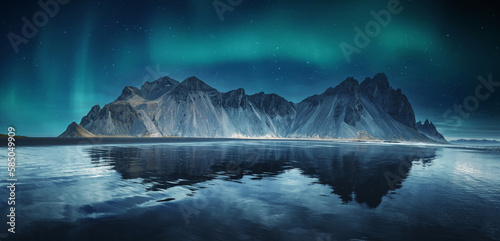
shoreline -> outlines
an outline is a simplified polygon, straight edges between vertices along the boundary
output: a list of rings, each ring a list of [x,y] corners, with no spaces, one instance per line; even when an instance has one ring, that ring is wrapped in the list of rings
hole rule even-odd
[[[21,138],[16,138],[16,147],[33,147],[56,146],[71,146],[114,145],[122,144],[126,145],[135,144],[141,145],[146,144],[178,143],[209,142],[219,141],[223,142],[238,141],[311,141],[350,144],[388,145],[400,145],[426,147],[434,147],[473,150],[478,150],[500,152],[500,146],[469,146],[450,143],[400,141],[388,140],[373,140],[351,139],[338,139],[316,138],[217,138],[195,137],[23,137]],[[7,146],[6,141],[1,141],[8,138],[0,137],[0,146]]]
[[[215,141],[252,141],[256,140],[271,141],[325,141],[343,143],[377,143],[396,144],[441,145],[448,145],[449,143],[426,142],[418,141],[381,140],[357,139],[345,139],[323,138],[291,138],[269,137],[235,137],[231,138],[213,137],[142,137],[108,136],[102,136],[98,137],[20,137],[16,138],[16,142],[21,146],[35,146],[58,145],[88,145],[111,144],[131,144],[135,143],[139,144],[156,143],[194,142]],[[0,139],[8,139],[4,137],[0,137]]]

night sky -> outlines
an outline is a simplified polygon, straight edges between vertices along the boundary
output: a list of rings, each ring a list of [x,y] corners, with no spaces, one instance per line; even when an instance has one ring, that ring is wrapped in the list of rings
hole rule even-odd
[[[4,0],[0,12],[1,53],[0,80],[2,93],[0,99],[0,133],[6,133],[8,125],[15,125],[18,135],[39,136],[58,136],[73,121],[77,122],[96,104],[103,105],[116,99],[125,86],[137,86],[165,75],[181,81],[190,76],[196,76],[221,92],[243,87],[249,95],[260,91],[275,93],[297,103],[310,95],[319,94],[351,75],[360,81],[385,71],[393,88],[401,88],[413,105],[418,120],[429,118],[448,139],[467,138],[481,138],[500,139],[500,83],[479,88],[479,98],[476,90],[481,83],[477,76],[483,76],[486,83],[490,74],[492,82],[500,82],[500,10],[488,1],[400,1],[400,11],[378,29],[369,23],[376,20],[370,12],[388,11],[388,1],[229,0],[214,1],[220,10],[231,9],[218,15],[213,0],[135,1],[60,0],[58,11],[51,7],[53,17],[38,13],[43,8],[35,1]],[[364,31],[368,23],[369,42],[350,55],[349,62],[340,46],[355,46],[355,26]],[[32,24],[34,15],[38,24],[37,32],[24,31],[30,36],[23,36],[23,16]]]

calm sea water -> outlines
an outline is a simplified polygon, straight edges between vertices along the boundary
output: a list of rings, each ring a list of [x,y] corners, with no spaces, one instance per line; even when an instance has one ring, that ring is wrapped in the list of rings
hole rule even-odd
[[[135,144],[25,146],[17,147],[16,234],[9,234],[7,238],[15,237],[19,240],[313,240],[500,240],[500,152],[494,151],[443,147],[393,144],[347,143],[324,141],[214,140],[159,143]],[[0,203],[4,224],[0,234],[7,234],[7,189],[3,188],[0,193],[3,199]],[[0,173],[2,187],[7,185],[7,166]],[[0,154],[2,160],[7,160],[6,151]]]

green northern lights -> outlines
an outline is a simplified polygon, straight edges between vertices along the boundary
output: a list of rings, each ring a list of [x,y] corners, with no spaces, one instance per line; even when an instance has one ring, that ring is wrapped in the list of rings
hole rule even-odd
[[[96,104],[103,105],[114,100],[125,86],[141,86],[145,80],[153,81],[153,76],[146,69],[157,69],[180,81],[193,74],[222,92],[242,87],[250,94],[262,91],[276,93],[294,102],[319,93],[351,76],[360,81],[379,72],[385,72],[394,88],[401,88],[414,107],[418,120],[431,119],[447,138],[477,137],[500,138],[500,93],[494,93],[456,129],[443,119],[442,114],[456,103],[461,104],[466,96],[473,95],[478,75],[486,76],[491,73],[499,82],[500,44],[499,21],[496,9],[486,1],[475,3],[460,1],[450,3],[443,1],[400,1],[405,10],[391,18],[391,22],[358,54],[353,54],[351,63],[347,62],[339,46],[341,42],[353,43],[355,26],[362,28],[373,19],[369,12],[385,9],[388,1],[303,1],[267,0],[249,1],[245,0],[232,11],[224,13],[224,22],[219,19],[211,1],[82,1],[73,0],[60,8],[58,13],[26,44],[21,44],[16,55],[6,35],[10,32],[20,34],[22,25],[21,16],[30,17],[41,9],[35,1],[7,2],[2,5],[1,27],[3,36],[0,48],[3,57],[0,78],[2,89],[0,112],[0,133],[10,125],[16,125],[19,135],[38,136],[57,136],[73,121],[78,121]]]

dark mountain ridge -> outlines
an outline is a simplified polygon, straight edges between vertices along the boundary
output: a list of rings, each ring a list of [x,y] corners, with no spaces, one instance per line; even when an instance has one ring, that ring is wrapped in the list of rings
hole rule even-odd
[[[298,103],[291,102],[276,94],[266,94],[262,92],[248,96],[242,88],[226,92],[220,92],[196,77],[190,77],[181,82],[165,77],[152,82],[147,82],[140,88],[127,86],[115,101],[106,105],[102,108],[95,106],[82,119],[79,126],[93,135],[102,136],[171,136],[194,137],[227,137],[314,138],[364,139],[423,141],[432,141],[423,132],[418,130],[414,112],[409,101],[400,89],[395,90],[391,87],[385,74],[381,73],[360,83],[351,76],[334,88],[330,87],[322,94],[309,97]],[[73,124],[62,136],[77,136],[83,131]],[[71,132],[76,129],[80,130],[77,134]]]

